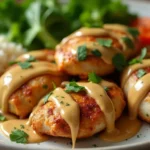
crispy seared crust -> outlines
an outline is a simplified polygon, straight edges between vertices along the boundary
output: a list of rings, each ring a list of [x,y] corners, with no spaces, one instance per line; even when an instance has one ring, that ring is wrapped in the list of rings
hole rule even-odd
[[[100,57],[95,57],[94,55],[88,54],[86,60],[80,61],[78,61],[77,57],[72,51],[72,49],[74,49],[76,45],[80,46],[90,42],[96,43],[98,38],[106,39],[110,39],[114,42],[112,42],[112,46],[110,50],[113,51],[116,49],[118,50],[118,53],[121,53],[128,59],[134,56],[138,53],[139,49],[138,43],[138,39],[134,39],[134,50],[128,49],[124,49],[124,47],[121,43],[121,37],[126,37],[128,34],[125,32],[120,32],[122,31],[106,28],[107,31],[114,34],[114,33],[120,37],[120,40],[119,40],[112,36],[108,35],[104,35],[94,36],[90,35],[82,36],[70,36],[72,37],[68,39],[70,40],[63,40],[56,48],[55,58],[56,62],[58,65],[59,69],[71,75],[78,75],[82,78],[87,78],[89,72],[93,72],[92,71],[101,76],[109,74],[113,72],[114,70],[114,65],[110,63],[109,65],[107,62],[106,62]]]
[[[52,82],[53,82],[58,86],[60,85],[62,81],[63,81],[68,78],[64,76],[62,76],[44,75],[43,76],[37,77],[31,80],[18,89],[17,91],[12,94],[8,101],[9,105],[9,112],[10,112],[20,117],[20,118],[24,118],[28,116],[29,112],[30,114],[32,110],[43,96],[48,93],[48,91],[52,90],[53,89],[53,85]]]
[[[79,104],[80,110],[80,126],[78,136],[78,138],[84,138],[89,137],[98,132],[99,132],[104,129],[106,125],[105,122],[104,114],[96,103],[94,99],[90,97],[84,92],[79,92],[81,93],[72,93],[70,94],[75,101]],[[65,121],[60,115],[55,105],[52,101],[49,101],[49,102],[42,106],[34,112],[31,122],[33,128],[36,132],[49,135],[61,137],[67,137],[71,138],[71,134],[70,129],[68,125]],[[116,119],[120,116],[125,106],[125,102],[124,99],[123,94],[120,88],[116,87],[112,87],[109,91],[108,94],[111,98],[115,108],[116,112]]]

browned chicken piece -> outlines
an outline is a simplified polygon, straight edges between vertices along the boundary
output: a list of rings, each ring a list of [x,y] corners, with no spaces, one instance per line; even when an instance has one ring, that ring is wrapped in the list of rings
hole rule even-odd
[[[125,69],[123,73],[122,74],[122,87],[125,93],[125,95],[127,98],[129,114],[134,113],[137,114],[133,117],[138,117],[138,116],[143,120],[149,123],[150,123],[150,81],[149,83],[150,75],[150,59],[145,59],[140,63],[138,63],[131,65]],[[146,56],[149,57],[149,54]],[[136,110],[133,112],[132,111],[132,110]],[[134,108],[134,109],[131,108],[135,107]],[[131,95],[132,93],[132,97]],[[138,57],[137,58],[138,60]]]
[[[115,25],[109,24],[111,25],[104,25],[104,28],[82,28],[62,40],[62,41],[56,48],[55,60],[58,65],[59,69],[64,71],[71,75],[78,75],[82,78],[87,78],[88,73],[90,72],[94,72],[99,75],[106,75],[112,73],[114,70],[114,66],[112,62],[113,57],[118,53],[122,53],[127,59],[131,57],[136,55],[139,50],[138,42],[138,39],[133,37],[133,36],[127,31],[128,27],[121,25]]]
[[[20,117],[20,118],[24,118],[28,116],[32,111],[32,109],[36,106],[40,99],[48,93],[48,91],[53,89],[54,83],[57,87],[58,86],[62,83],[61,82],[68,78],[61,76],[48,75],[44,75],[37,77],[33,79],[32,79],[23,85],[13,93],[12,94],[8,100],[9,110],[9,112],[14,114]]]
[[[14,65],[9,68],[0,79],[0,89],[4,90],[1,95],[2,95],[0,99],[0,107],[3,108],[6,104],[2,104],[6,99],[6,97],[4,101],[4,97],[5,93],[8,93],[9,97],[7,99],[8,107],[4,110],[4,114],[5,113],[9,112],[16,115],[21,118],[26,118],[32,111],[32,110],[36,105],[39,101],[48,91],[53,89],[53,85],[54,83],[57,87],[58,86],[62,83],[61,82],[68,79],[68,76],[62,72],[59,71],[57,66],[54,62],[54,51],[44,50],[42,51],[35,51],[24,54],[17,59],[16,61],[21,62],[25,62],[23,61],[29,62],[31,66],[29,68],[23,69],[17,64]],[[16,85],[21,85],[18,87],[9,88],[9,86],[13,86],[14,83],[10,82],[7,87],[4,83],[9,77],[11,74],[12,78]]]
[[[103,113],[101,109],[93,98],[89,96],[86,92],[80,92],[76,93],[71,91],[70,95],[73,99],[79,106],[80,112],[80,122],[78,134],[77,138],[84,138],[89,137],[98,132],[102,131],[106,126],[105,118]],[[36,132],[53,136],[60,137],[64,137],[71,138],[71,133],[69,125],[66,122],[62,117],[58,109],[53,101],[49,101],[46,103],[39,107],[34,111],[32,115],[31,124],[33,128]],[[125,106],[125,103],[123,94],[120,88],[115,85],[108,90],[107,93],[108,97],[109,96],[113,103],[115,110],[115,118],[117,119],[121,114]]]

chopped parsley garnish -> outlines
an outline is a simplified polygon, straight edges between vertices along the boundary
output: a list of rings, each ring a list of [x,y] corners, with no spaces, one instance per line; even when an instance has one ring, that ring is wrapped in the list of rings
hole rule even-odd
[[[139,33],[138,29],[134,28],[128,28],[127,30],[132,36],[136,38],[139,34]]]
[[[30,57],[25,61],[28,62],[32,62],[36,61],[36,58],[34,56],[30,55]]]
[[[48,84],[47,86],[46,84],[42,86],[45,90],[46,89],[48,88]]]
[[[59,102],[62,104],[64,104],[64,102],[62,101]]]
[[[94,147],[99,147],[95,144],[91,145]]]
[[[57,88],[55,83],[52,81],[53,89],[56,89]]]
[[[83,46],[79,46],[77,50],[77,57],[79,61],[82,61],[86,59],[87,57],[87,50],[86,45],[81,45]]]
[[[54,92],[51,92],[49,93],[43,98],[44,102],[44,104],[46,104],[49,98],[53,93]]]
[[[0,115],[0,121],[5,121],[6,119],[6,117],[1,114]]]
[[[70,104],[68,103],[66,103],[66,106],[70,106]]]
[[[10,66],[18,63],[18,61],[11,61],[7,64]]]
[[[107,47],[111,47],[112,46],[112,42],[114,42],[110,39],[97,39],[97,42],[102,46]]]
[[[134,45],[131,39],[127,37],[122,37],[122,40],[126,43],[129,48],[133,49],[134,47]]]
[[[118,71],[122,71],[124,68],[125,67],[127,66],[127,62],[123,54],[119,53],[115,55],[112,59],[112,61],[115,67]]]
[[[31,63],[29,62],[19,62],[18,65],[23,69],[27,69],[32,67]]]
[[[83,91],[86,89],[82,86],[79,86],[75,81],[71,81],[73,82],[69,82],[68,85],[67,83],[65,88],[67,89],[64,91],[69,92],[78,92]]]
[[[100,51],[98,49],[94,49],[93,51],[92,49],[92,54],[95,56],[100,57],[102,55]]]
[[[23,129],[25,128],[24,125],[20,125],[20,128]]]
[[[23,131],[19,129],[15,129],[11,132],[10,136],[10,140],[17,143],[23,143],[23,144],[27,143],[28,135],[28,134]]]
[[[127,64],[132,65],[138,63],[142,63],[142,61],[145,57],[147,53],[147,48],[143,48],[141,51],[140,57],[139,58],[135,58],[128,62],[130,63]]]
[[[92,72],[88,74],[88,81],[90,81],[94,83],[101,83],[99,82],[103,79],[97,75],[93,72]]]
[[[146,74],[146,71],[142,69],[140,69],[136,72],[138,73],[136,74],[138,78],[140,78]]]
[[[109,88],[105,86],[104,89],[106,92],[109,91]]]

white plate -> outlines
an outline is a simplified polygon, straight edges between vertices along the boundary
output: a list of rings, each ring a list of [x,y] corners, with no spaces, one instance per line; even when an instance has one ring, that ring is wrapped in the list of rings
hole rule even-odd
[[[75,150],[76,149],[81,150],[89,149],[87,150],[106,150],[110,149],[114,150],[129,149],[144,149],[150,147],[150,125],[145,123],[143,123],[143,125],[141,129],[137,135],[132,138],[122,142],[116,143],[109,143],[101,141],[100,140],[98,136],[98,135],[91,138],[80,140],[77,141]],[[71,149],[71,143],[70,145],[71,140],[70,139],[58,138],[50,137],[49,141],[38,144],[25,144],[27,145],[13,143],[9,141],[10,140],[4,137],[5,136],[0,135],[0,150],[9,150],[13,149],[14,150],[26,149],[39,150],[39,149],[46,150],[44,149],[51,150],[64,150]],[[150,2],[143,2],[143,0],[139,1],[138,0],[134,1],[128,0],[122,0],[126,3],[129,4],[131,12],[136,12],[140,14],[142,16],[150,16]]]

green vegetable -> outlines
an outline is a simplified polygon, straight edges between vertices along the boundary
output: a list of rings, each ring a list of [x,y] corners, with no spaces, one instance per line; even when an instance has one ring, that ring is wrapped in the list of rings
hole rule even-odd
[[[141,51],[140,57],[138,58],[134,58],[130,61],[129,62],[128,64],[131,65],[138,63],[142,63],[142,61],[146,56],[147,52],[147,48],[143,48]]]
[[[46,84],[42,86],[45,90],[46,89],[48,88],[48,84],[47,86]]]
[[[7,64],[10,66],[18,63],[18,61],[11,61]]]
[[[79,86],[75,81],[71,81],[73,82],[68,82],[70,83],[66,84],[65,91],[68,92],[78,92],[83,91],[86,89],[82,86]]]
[[[104,89],[106,92],[109,91],[109,88],[105,86]]]
[[[112,40],[110,39],[97,39],[97,42],[102,46],[107,47],[111,47],[112,43]]]
[[[142,69],[139,69],[137,73],[137,77],[140,78],[146,74],[146,71]]]
[[[82,61],[86,59],[87,57],[87,50],[86,45],[81,45],[83,46],[79,46],[77,50],[77,57],[79,61]]]
[[[39,49],[44,47],[47,48],[54,48],[56,44],[60,42],[61,39],[69,34],[74,31],[83,26],[90,27],[99,27],[106,23],[113,23],[130,24],[132,20],[136,18],[136,15],[129,13],[127,5],[123,4],[121,0],[93,0],[95,1],[89,0],[84,1],[78,0],[71,0],[66,3],[60,4],[58,0],[26,0],[19,2],[12,0],[4,0],[0,5],[0,33],[6,35],[8,39],[16,42],[22,43],[25,48],[26,46],[29,50],[34,49]]]
[[[23,129],[25,128],[24,125],[20,125],[20,128]]]
[[[122,40],[126,43],[129,48],[133,49],[134,47],[134,45],[131,39],[127,37],[122,37]]]
[[[118,71],[122,71],[124,68],[125,67],[127,66],[127,62],[123,54],[119,53],[117,54],[113,57],[112,61],[115,67]]]
[[[55,90],[57,88],[56,84],[52,81],[53,89]]]
[[[88,76],[88,81],[90,81],[94,83],[100,83],[102,79],[102,78],[98,76],[93,72],[91,73],[89,73]]]
[[[46,95],[43,99],[44,100],[44,104],[46,104],[47,103],[49,98],[53,93],[53,91],[52,91]]]
[[[66,103],[66,106],[70,106],[70,104],[68,103]]]
[[[17,143],[23,143],[23,144],[27,143],[28,135],[28,134],[23,131],[19,129],[15,129],[11,132],[10,136],[10,140]]]
[[[19,62],[18,65],[23,69],[27,69],[32,67],[31,63],[29,62]]]
[[[0,115],[0,121],[5,121],[6,119],[6,117],[1,114]]]
[[[139,34],[139,32],[137,28],[128,28],[127,30],[132,36],[136,38]]]
[[[93,51],[92,49],[92,54],[95,56],[100,57],[102,55],[100,51],[96,49],[94,49]]]
[[[30,55],[30,57],[25,61],[28,62],[35,62],[36,60],[36,58],[34,56]]]

